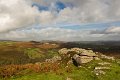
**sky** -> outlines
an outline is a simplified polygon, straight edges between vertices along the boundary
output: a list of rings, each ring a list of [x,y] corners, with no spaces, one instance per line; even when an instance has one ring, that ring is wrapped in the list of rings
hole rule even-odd
[[[33,41],[50,40],[69,41],[109,41],[113,40],[118,41],[120,40],[120,4],[119,6],[120,0],[0,0],[0,40],[11,40],[28,41],[35,40]]]

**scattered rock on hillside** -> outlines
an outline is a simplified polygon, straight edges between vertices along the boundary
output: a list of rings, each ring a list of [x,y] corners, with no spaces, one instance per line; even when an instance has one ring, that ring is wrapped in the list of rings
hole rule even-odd
[[[115,60],[115,58],[113,57],[107,56],[102,54],[101,53],[100,58],[105,59],[111,60]]]
[[[95,75],[98,75],[96,76],[103,74],[101,75],[105,75],[106,72],[101,70],[94,70]]]
[[[103,70],[109,70],[110,68],[110,67],[98,66],[100,67],[95,67],[94,72],[97,76],[103,74],[101,75],[105,75],[106,72]]]
[[[110,67],[95,67],[95,70],[105,70],[110,69]]]
[[[49,62],[53,63],[61,60],[62,58],[59,56],[54,56],[54,57],[50,59],[46,59],[45,62]]]
[[[112,63],[106,62],[102,62],[100,63],[97,64],[104,66],[102,65],[110,65]]]

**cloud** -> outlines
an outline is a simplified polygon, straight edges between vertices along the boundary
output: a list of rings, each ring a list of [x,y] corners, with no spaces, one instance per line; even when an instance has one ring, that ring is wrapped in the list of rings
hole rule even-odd
[[[120,38],[119,34],[115,33],[112,33],[114,32],[107,34],[109,33],[104,33],[103,31],[103,34],[99,33],[90,33],[94,30],[78,30],[68,29],[60,28],[48,27],[50,28],[35,29],[35,28],[23,30],[18,30],[12,31],[5,33],[0,34],[0,39],[11,40],[26,41],[37,40],[35,41],[48,40],[52,40],[67,41],[97,41],[108,40],[106,41],[113,40],[120,40]],[[10,35],[15,35],[13,36]]]
[[[31,26],[29,25],[35,24],[35,18],[37,14],[38,16],[38,11],[35,7],[31,7],[31,5],[27,2],[24,0],[17,0],[11,1],[13,0],[6,0],[8,1],[4,0],[0,0],[0,32],[3,32],[19,28],[24,27]]]
[[[47,1],[45,0],[33,0],[33,2],[36,2],[40,4],[41,5],[49,7],[51,10],[51,8],[55,10],[57,9],[55,8],[59,6],[54,5],[53,7],[53,4],[55,4],[59,2],[63,5],[64,5],[63,9],[60,11],[59,12],[56,18],[57,18],[61,17],[61,15],[62,14],[62,16],[65,16],[67,15],[68,18],[67,21],[72,23],[71,19],[72,20],[74,17],[75,21],[73,21],[73,24],[76,20],[76,22],[83,23],[99,22],[110,21],[115,21],[120,20],[120,8],[119,10],[120,4],[119,6],[120,1],[118,0],[112,1],[114,0],[60,0],[62,1],[52,0]],[[61,13],[65,13],[67,14],[63,14]],[[59,21],[60,23],[60,18]],[[62,18],[61,20],[63,20]]]
[[[68,41],[72,41],[80,39],[78,40],[80,40],[83,35],[79,35],[77,34],[81,32],[79,31],[68,29],[59,28],[55,28],[49,27],[51,28],[47,28],[43,29],[45,28],[38,30],[40,29],[33,29],[35,28],[28,30],[15,31],[11,31],[7,33],[1,34],[0,35],[0,39],[4,39],[15,40],[39,40],[37,41],[42,40],[55,40]],[[10,35],[14,35],[15,36],[10,36]]]
[[[102,30],[95,30],[91,31],[91,34],[120,34],[120,27],[118,26],[111,26],[107,28]]]
[[[0,39],[4,39],[23,40],[33,40],[31,39],[38,40],[63,40],[68,41],[85,40],[112,40],[116,38],[118,41],[119,39],[117,37],[120,32],[120,27],[113,26],[105,29],[97,28],[97,30],[94,30],[94,26],[91,30],[89,27],[89,30],[72,30],[70,27],[66,29],[65,30],[64,25],[69,25],[73,24],[78,25],[83,24],[109,22],[109,23],[112,21],[119,21],[120,19],[120,4],[119,6],[120,0],[74,0],[28,0],[13,0],[15,1],[9,0],[0,0]],[[34,29],[26,29],[26,27],[30,27],[31,28],[32,25]],[[36,30],[36,24],[41,26],[37,26],[38,27]],[[61,27],[61,25],[64,27],[60,28],[59,29],[59,24]],[[19,28],[23,28],[23,30],[19,30]],[[43,25],[44,26],[46,27],[43,28]],[[75,27],[74,25],[71,26]]]
[[[43,11],[39,13],[38,20],[39,22],[37,23],[40,23],[42,25],[49,25],[53,22],[55,17],[51,12],[47,11]]]
[[[111,26],[113,27],[110,27],[104,31],[107,33],[120,33],[120,27],[116,26],[118,27],[115,26]]]
[[[11,0],[1,0],[0,3],[0,32],[8,31],[11,30],[23,27],[27,27],[32,25],[33,24],[38,24],[48,26],[52,26],[55,24],[65,24],[63,23],[70,24],[74,24],[91,23],[102,22],[111,21],[115,21],[120,20],[120,11],[119,7],[120,7],[119,3],[120,1],[118,0],[112,1],[114,0],[68,0],[63,0],[59,1],[55,0],[34,0],[29,1],[27,0],[14,0],[14,2]]]

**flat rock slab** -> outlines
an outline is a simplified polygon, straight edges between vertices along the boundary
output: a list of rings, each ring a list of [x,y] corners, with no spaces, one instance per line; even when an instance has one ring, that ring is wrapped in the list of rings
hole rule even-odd
[[[92,52],[85,51],[83,52],[79,55],[84,56],[96,57],[97,55],[96,54]]]
[[[101,65],[110,65],[112,63],[106,62],[102,62],[97,64]]]
[[[110,67],[95,67],[95,70],[99,70],[110,69]]]
[[[93,57],[84,56],[80,56],[80,59],[81,63],[87,63],[93,60]]]

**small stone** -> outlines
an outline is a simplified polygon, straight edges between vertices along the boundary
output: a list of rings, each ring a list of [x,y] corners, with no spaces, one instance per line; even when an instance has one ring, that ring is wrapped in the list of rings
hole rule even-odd
[[[110,65],[110,63],[106,62],[102,62],[97,64],[101,65]]]
[[[35,64],[37,65],[41,65],[41,62],[36,62]]]
[[[65,68],[68,68],[68,66],[65,66]]]
[[[83,66],[78,66],[80,68]]]
[[[70,78],[68,76],[66,80],[73,80]]]
[[[69,60],[67,63],[67,65],[74,63],[71,61],[73,60]]]
[[[105,74],[105,72],[101,70],[98,72],[101,74]]]
[[[101,70],[94,70],[94,72],[97,76],[103,74],[104,76],[105,72]]]
[[[110,67],[95,67],[95,70],[99,70],[106,69],[110,69]]]
[[[92,66],[87,67],[90,69],[91,67]]]

